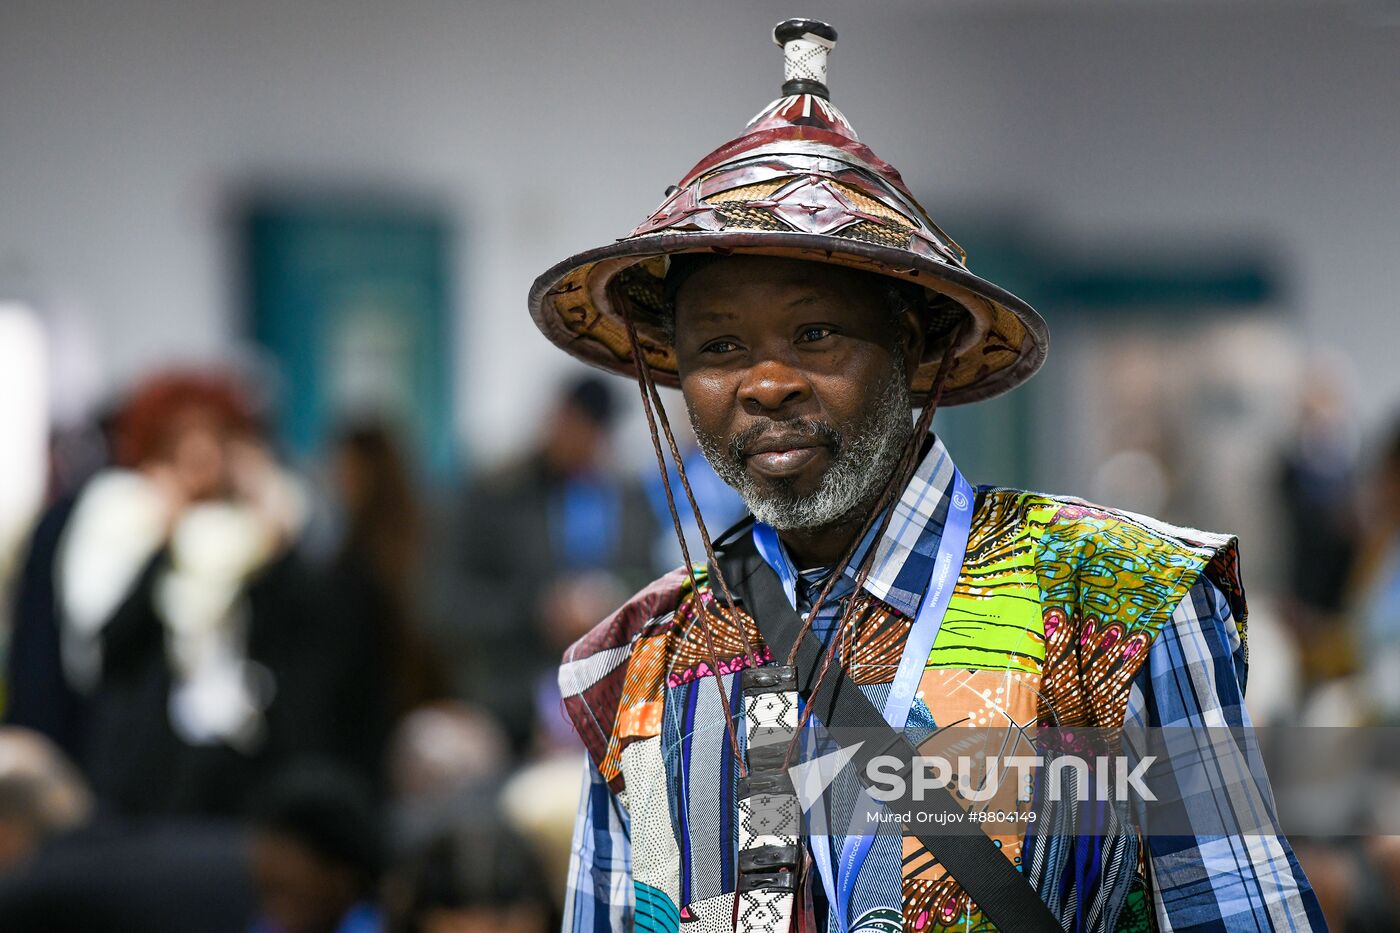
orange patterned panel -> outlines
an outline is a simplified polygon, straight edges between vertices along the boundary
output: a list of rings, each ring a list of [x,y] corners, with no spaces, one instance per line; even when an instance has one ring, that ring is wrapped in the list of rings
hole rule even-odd
[[[659,634],[640,638],[633,644],[619,704],[617,717],[604,761],[600,763],[600,772],[607,780],[619,773],[621,752],[632,741],[659,735],[665,683],[665,663],[672,635],[669,629]]]

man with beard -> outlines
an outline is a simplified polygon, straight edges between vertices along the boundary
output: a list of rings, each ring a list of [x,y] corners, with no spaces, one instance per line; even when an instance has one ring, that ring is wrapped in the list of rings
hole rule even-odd
[[[1013,821],[970,831],[859,832],[858,819],[908,816],[907,796],[876,797],[867,765],[880,747],[907,764],[929,739],[995,727],[1025,743],[1042,726],[1067,734],[1124,728],[1244,726],[1244,604],[1234,539],[1169,526],[1073,500],[967,484],[930,428],[936,406],[984,400],[1028,379],[1046,355],[1045,323],[1027,304],[967,271],[962,251],[932,223],[893,169],[862,144],[827,96],[826,59],[836,34],[826,23],[791,19],[774,30],[788,65],[783,92],[735,139],[703,159],[629,237],[558,264],[535,283],[530,310],[544,333],[574,356],[638,379],[661,471],[681,464],[657,385],[680,387],[698,442],[717,473],[743,495],[752,517],[705,544],[706,554],[645,588],[566,652],[559,679],[567,710],[589,753],[590,768],[575,835],[566,930],[991,930],[1310,929],[1324,926],[1312,891],[1281,835],[1212,832],[1194,822],[1202,808],[1182,806],[1152,834],[1113,807],[1075,807],[1042,767],[974,812],[1006,809]],[[823,799],[800,795],[799,751],[840,753],[860,766],[826,775]],[[943,794],[928,809],[949,827],[974,798]],[[857,725],[869,741],[847,742],[840,730]]]

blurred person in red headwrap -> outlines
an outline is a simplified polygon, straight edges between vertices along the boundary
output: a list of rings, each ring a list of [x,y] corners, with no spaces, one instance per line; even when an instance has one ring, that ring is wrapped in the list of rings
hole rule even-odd
[[[116,814],[233,812],[242,806],[243,787],[259,773],[292,752],[313,751],[334,756],[337,750],[325,747],[336,708],[332,678],[321,676],[317,650],[327,643],[323,593],[295,549],[307,512],[301,484],[274,457],[262,434],[256,408],[244,387],[227,375],[199,371],[169,371],[150,378],[135,389],[116,417],[113,442],[116,465],[95,475],[79,493],[53,547],[52,604],[62,676],[83,711],[73,744],[103,809]]]

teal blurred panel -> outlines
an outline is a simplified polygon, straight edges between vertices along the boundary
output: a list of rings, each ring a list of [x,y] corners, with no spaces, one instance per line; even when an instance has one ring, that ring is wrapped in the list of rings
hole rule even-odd
[[[273,357],[282,378],[277,409],[279,438],[293,456],[306,459],[320,453],[339,420],[369,416],[389,423],[400,432],[417,464],[435,478],[451,474],[457,458],[452,419],[450,228],[443,218],[427,210],[348,204],[282,204],[271,202],[250,208],[245,221],[252,337]]]

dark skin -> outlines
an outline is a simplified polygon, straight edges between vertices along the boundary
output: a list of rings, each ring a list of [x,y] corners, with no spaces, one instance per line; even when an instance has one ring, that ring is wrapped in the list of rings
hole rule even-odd
[[[925,352],[924,325],[913,310],[893,320],[883,297],[864,275],[837,266],[775,257],[734,256],[705,265],[684,281],[675,298],[675,342],[681,387],[696,430],[729,441],[757,427],[763,432],[744,449],[745,471],[761,486],[782,482],[804,495],[814,492],[831,463],[831,450],[819,437],[797,436],[781,422],[798,417],[829,425],[846,436],[859,426],[900,353],[904,354],[906,378],[911,379]],[[857,533],[872,503],[865,503],[829,525],[780,532],[780,537],[800,566],[828,566],[839,560]]]

